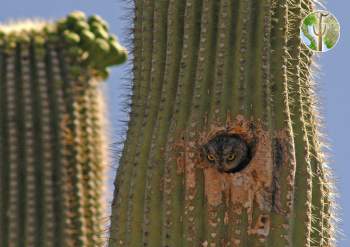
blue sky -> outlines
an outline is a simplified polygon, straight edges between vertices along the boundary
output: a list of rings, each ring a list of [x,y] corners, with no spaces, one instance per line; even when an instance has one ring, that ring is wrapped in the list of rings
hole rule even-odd
[[[328,10],[336,16],[341,26],[341,37],[336,47],[330,51],[319,56],[318,63],[322,71],[316,75],[318,85],[324,125],[324,131],[331,148],[329,152],[330,156],[330,166],[334,171],[338,189],[338,203],[341,209],[338,212],[340,223],[340,227],[343,233],[339,240],[339,247],[346,247],[350,246],[350,179],[347,177],[350,172],[350,164],[348,156],[350,153],[350,133],[349,129],[350,123],[350,81],[348,72],[350,72],[349,60],[350,52],[350,16],[349,12],[350,6],[350,1],[332,0],[325,4]],[[59,18],[74,10],[81,10],[89,14],[99,14],[110,23],[111,31],[117,35],[123,44],[126,40],[126,34],[125,29],[129,24],[125,9],[127,6],[126,0],[62,0],[58,1],[36,0],[1,0],[0,17],[0,22],[12,19],[35,17],[49,18],[54,19]],[[108,112],[111,124],[110,134],[114,137],[118,136],[121,130],[116,123],[121,119],[127,118],[121,111],[122,85],[126,83],[120,78],[126,76],[129,68],[127,64],[113,69],[111,76],[104,86],[106,91],[109,108]],[[113,172],[111,172],[111,179],[113,176]],[[111,191],[108,196],[111,197]]]

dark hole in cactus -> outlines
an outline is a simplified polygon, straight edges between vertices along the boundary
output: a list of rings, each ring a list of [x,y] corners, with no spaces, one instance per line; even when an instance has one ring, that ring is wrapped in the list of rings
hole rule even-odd
[[[256,227],[257,233],[261,235],[266,236],[269,234],[270,228],[270,219],[268,215],[260,215]]]
[[[202,145],[202,157],[204,157],[210,165],[216,168],[221,172],[230,173],[235,173],[241,171],[248,166],[251,160],[252,156],[254,143],[247,143],[242,136],[237,134],[227,133],[220,133],[212,138],[206,143]]]
[[[267,216],[262,216],[260,219],[261,223],[264,224],[268,221],[268,220]]]

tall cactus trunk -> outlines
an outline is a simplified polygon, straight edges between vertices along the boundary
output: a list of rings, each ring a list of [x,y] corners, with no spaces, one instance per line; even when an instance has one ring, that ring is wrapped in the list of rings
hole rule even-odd
[[[105,206],[103,201],[104,175],[106,161],[103,125],[103,110],[102,97],[98,84],[100,76],[107,64],[98,68],[91,63],[96,55],[83,47],[93,46],[94,41],[85,42],[80,32],[74,31],[78,20],[89,27],[82,13],[75,13],[56,23],[33,22],[21,22],[0,26],[0,238],[0,247],[52,247],[103,246],[103,221]],[[84,53],[89,55],[89,60],[78,58]],[[80,38],[74,44],[71,37]],[[126,55],[120,50],[119,58]],[[112,56],[117,55],[111,51]],[[108,60],[108,55],[103,58]]]
[[[313,9],[311,0],[152,0],[135,0],[133,36],[134,42],[134,76],[131,112],[128,131],[117,174],[112,211],[109,246],[137,247],[142,246],[158,247],[217,246],[251,247],[261,246],[286,247],[333,246],[331,184],[321,151],[316,104],[311,75],[312,53],[300,42],[299,29],[302,19]],[[237,134],[247,143],[251,154],[250,161],[244,169],[235,173],[219,172],[203,155],[202,147],[216,136]]]

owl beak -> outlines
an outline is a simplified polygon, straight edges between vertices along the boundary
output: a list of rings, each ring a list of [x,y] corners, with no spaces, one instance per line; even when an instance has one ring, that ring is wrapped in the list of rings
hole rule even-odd
[[[224,172],[225,170],[222,164],[223,163],[219,163],[218,170],[220,172]]]
[[[219,167],[218,170],[220,172],[225,172],[224,168],[223,167]]]

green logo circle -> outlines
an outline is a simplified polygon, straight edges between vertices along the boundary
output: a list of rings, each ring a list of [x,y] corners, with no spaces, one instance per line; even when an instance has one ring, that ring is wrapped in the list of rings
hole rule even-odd
[[[338,41],[340,36],[340,25],[334,15],[327,11],[322,10],[318,10],[307,15],[304,19],[301,25],[300,32],[301,40],[307,47],[313,51],[318,52],[325,52],[330,50],[334,48]]]

